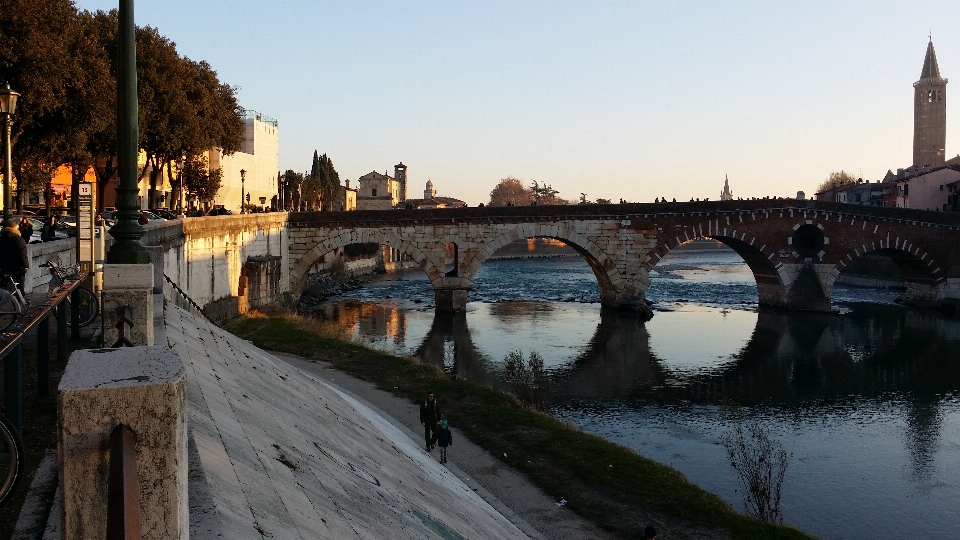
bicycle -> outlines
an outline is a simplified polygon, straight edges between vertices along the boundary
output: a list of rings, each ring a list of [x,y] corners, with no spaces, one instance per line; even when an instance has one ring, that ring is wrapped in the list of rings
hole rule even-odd
[[[29,302],[24,297],[19,289],[18,283],[9,275],[0,276],[0,282],[3,286],[0,290],[0,333],[6,330],[16,322],[17,317],[27,315]]]
[[[68,306],[72,306],[74,298],[78,302],[79,310],[79,327],[85,327],[95,320],[100,311],[99,302],[95,294],[88,288],[81,286],[75,289],[67,299]],[[52,278],[50,282],[51,290],[57,288],[67,281],[79,279],[79,265],[74,265],[68,269],[62,268],[58,257],[55,256],[39,266],[48,268]],[[72,328],[72,320],[68,315],[67,326]]]
[[[22,468],[25,460],[22,442],[18,434],[6,417],[0,414],[0,507],[11,493],[12,494],[22,474]]]

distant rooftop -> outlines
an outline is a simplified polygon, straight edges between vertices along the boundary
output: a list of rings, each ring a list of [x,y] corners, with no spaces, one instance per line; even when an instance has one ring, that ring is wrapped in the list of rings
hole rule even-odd
[[[245,119],[255,119],[263,123],[269,124],[274,127],[278,127],[278,123],[277,119],[271,117],[260,113],[256,111],[248,108],[245,112]]]

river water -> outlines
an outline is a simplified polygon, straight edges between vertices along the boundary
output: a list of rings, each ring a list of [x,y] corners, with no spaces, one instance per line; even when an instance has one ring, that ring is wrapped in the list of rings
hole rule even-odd
[[[380,349],[413,356],[500,388],[504,355],[511,351],[539,352],[549,370],[554,415],[680,470],[694,482],[742,509],[737,477],[727,460],[721,437],[732,430],[733,410],[764,427],[790,454],[783,490],[782,508],[785,521],[824,539],[869,539],[905,535],[922,538],[960,538],[960,320],[895,305],[896,292],[837,287],[833,293],[837,313],[821,315],[758,310],[755,281],[746,264],[732,250],[674,251],[658,265],[647,298],[654,301],[655,317],[646,323],[600,311],[597,281],[586,263],[578,258],[488,260],[477,275],[466,315],[436,315],[428,281],[420,271],[378,277],[367,287],[329,301],[320,316],[335,321],[347,335]]]

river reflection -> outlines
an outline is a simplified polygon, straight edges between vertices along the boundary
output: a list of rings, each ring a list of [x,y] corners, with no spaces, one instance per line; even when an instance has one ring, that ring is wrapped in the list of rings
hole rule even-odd
[[[470,303],[468,313],[445,314],[402,304],[343,301],[329,304],[321,317],[337,322],[346,334],[382,349],[415,356],[482,383],[501,387],[502,359],[511,350],[538,351],[546,361],[557,416],[682,470],[694,481],[740,508],[735,477],[728,467],[718,438],[730,427],[728,406],[735,404],[766,426],[792,455],[783,502],[786,520],[822,537],[869,538],[906,526],[938,538],[960,523],[954,505],[960,491],[960,321],[891,305],[853,304],[832,315],[726,308],[680,303],[667,304],[649,323],[601,310],[596,304],[537,302]]]

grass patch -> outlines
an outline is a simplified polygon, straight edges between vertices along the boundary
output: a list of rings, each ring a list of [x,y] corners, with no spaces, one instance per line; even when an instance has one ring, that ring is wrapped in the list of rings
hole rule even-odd
[[[599,526],[624,538],[642,538],[643,527],[651,516],[671,527],[687,529],[697,527],[727,531],[735,539],[802,539],[813,538],[791,527],[767,524],[738,513],[725,502],[688,481],[682,473],[600,437],[583,433],[552,417],[523,407],[513,396],[443,372],[439,367],[379,352],[339,339],[340,329],[334,325],[283,312],[267,313],[252,312],[224,322],[225,329],[265,349],[289,353],[330,362],[341,371],[374,384],[381,389],[418,403],[430,389],[443,398],[446,412],[466,436],[515,469],[520,471],[558,501],[563,496],[571,509]]]

